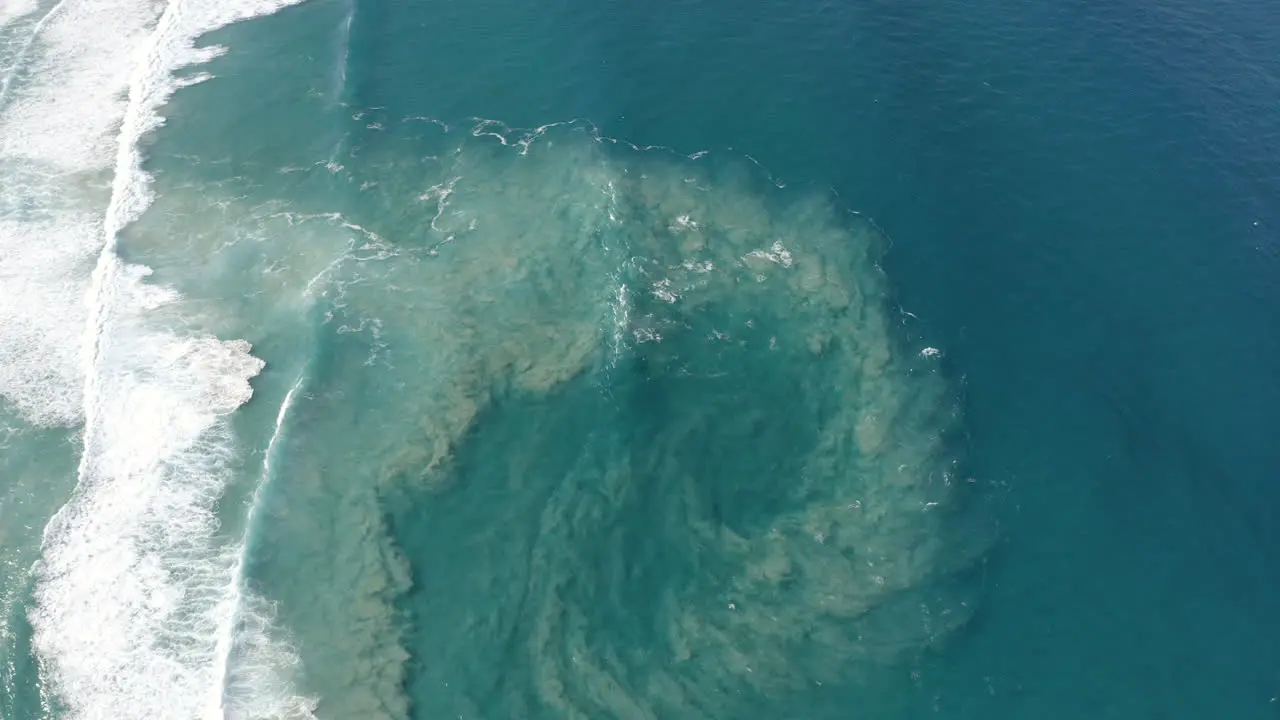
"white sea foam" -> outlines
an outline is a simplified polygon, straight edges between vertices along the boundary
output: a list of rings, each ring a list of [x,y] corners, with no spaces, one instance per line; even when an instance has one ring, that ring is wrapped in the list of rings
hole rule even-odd
[[[0,28],[19,18],[38,11],[38,3],[34,0],[6,0],[0,4]]]
[[[39,8],[35,1],[12,0],[7,3],[0,3],[0,78],[0,106],[7,99],[9,90],[13,83],[34,42],[50,19],[56,16],[63,3],[61,2],[51,7],[44,15],[37,18],[33,17]]]
[[[84,319],[83,298],[93,251],[101,242],[92,230],[100,221],[84,211],[66,207],[57,217],[13,219],[14,213],[0,214],[0,394],[30,422],[44,426],[73,423],[81,414],[82,377],[78,354]]]
[[[290,411],[305,379],[300,376],[281,402],[272,435],[265,450],[260,481],[253,494],[242,540],[232,571],[232,591],[223,601],[219,614],[214,648],[215,679],[211,686],[206,716],[224,718],[255,717],[272,717],[268,713],[284,708],[293,716],[307,716],[311,709],[307,700],[288,692],[288,679],[280,677],[281,670],[298,662],[297,657],[287,645],[273,638],[278,632],[272,628],[272,614],[268,606],[252,594],[246,584],[245,574],[253,532],[257,526],[263,493],[272,477],[272,460]],[[275,692],[272,697],[262,698],[263,689]]]
[[[0,162],[33,169],[32,176],[59,178],[52,191],[92,186],[92,178],[114,171],[106,213],[7,212],[3,249],[37,240],[76,260],[90,241],[100,249],[84,308],[47,306],[27,323],[61,330],[68,322],[84,329],[81,342],[65,348],[65,333],[53,335],[37,353],[55,359],[50,377],[20,372],[7,394],[60,397],[82,378],[84,446],[75,494],[46,528],[33,620],[36,646],[52,684],[74,718],[306,717],[309,703],[278,684],[275,672],[249,672],[235,688],[235,703],[223,702],[228,663],[226,632],[236,631],[237,656],[288,663],[289,649],[271,641],[265,613],[243,593],[239,545],[219,538],[213,507],[230,478],[231,436],[225,417],[251,397],[250,379],[263,368],[246,343],[184,333],[159,309],[179,299],[175,292],[145,283],[148,269],[124,264],[116,254],[117,235],[150,204],[149,179],[142,169],[138,141],[162,122],[157,111],[180,84],[173,71],[213,58],[220,50],[193,46],[199,35],[233,22],[281,9],[293,0],[233,0],[219,3],[64,0],[60,12],[44,27],[29,70],[36,79],[15,90],[0,120]],[[40,265],[41,256],[29,255],[4,269],[40,288],[39,278],[21,273]],[[15,207],[34,200],[39,207],[55,207],[34,185],[21,187]],[[11,339],[13,314],[0,316],[0,341]],[[62,303],[72,292],[66,288],[49,296]],[[65,282],[72,288],[85,277],[71,272]],[[81,352],[79,369],[65,361]]]
[[[83,299],[94,257],[102,245],[102,225],[106,194],[101,173],[111,166],[111,131],[122,117],[124,82],[112,69],[126,66],[131,49],[145,30],[150,11],[123,3],[112,16],[109,8],[72,0],[63,0],[25,30],[0,87],[0,172],[5,178],[0,195],[0,392],[31,421],[41,424],[70,424],[79,418],[83,379],[78,355],[86,311]],[[13,84],[20,69],[26,79],[21,85]]]

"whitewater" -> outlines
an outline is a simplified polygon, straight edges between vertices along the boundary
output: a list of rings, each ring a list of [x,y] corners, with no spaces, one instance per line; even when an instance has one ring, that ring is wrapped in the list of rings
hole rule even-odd
[[[277,12],[296,0],[234,0],[219,3],[62,0],[55,4],[7,4],[0,18],[7,42],[0,94],[0,167],[7,179],[0,197],[0,272],[5,296],[0,305],[0,398],[31,426],[80,427],[82,445],[74,493],[44,529],[30,619],[45,685],[46,707],[58,706],[72,718],[309,718],[315,702],[292,691],[286,673],[297,660],[284,638],[275,638],[268,613],[243,584],[244,537],[222,535],[214,506],[231,477],[233,450],[227,416],[253,394],[249,382],[264,366],[245,341],[215,337],[185,328],[183,298],[177,291],[149,282],[150,268],[121,260],[117,246],[121,234],[154,200],[139,143],[164,122],[159,111],[178,88],[210,78],[199,71],[179,79],[176,73],[222,54],[223,47],[196,47],[200,36],[234,22]],[[294,393],[290,392],[280,410],[281,422]]]

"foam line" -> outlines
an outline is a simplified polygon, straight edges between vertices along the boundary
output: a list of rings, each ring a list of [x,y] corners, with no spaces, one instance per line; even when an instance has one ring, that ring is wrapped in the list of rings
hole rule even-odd
[[[331,91],[331,96],[334,102],[341,104],[347,81],[347,71],[349,60],[351,32],[356,12],[356,1],[351,0],[348,5],[348,10],[341,27],[337,51],[338,62]]]
[[[282,435],[286,420],[305,379],[301,374],[285,396],[278,411],[273,432],[264,453],[260,480],[252,495],[238,554],[232,569],[232,590],[220,615],[216,635],[215,658],[216,678],[212,685],[207,716],[223,718],[240,716],[238,704],[244,700],[235,693],[244,683],[238,679],[244,675],[236,673],[237,632],[245,624],[253,625],[255,608],[261,615],[260,603],[250,595],[245,576],[254,530],[257,527],[263,495],[273,476],[271,462],[277,445]],[[270,672],[275,669],[270,662],[257,666],[253,670]],[[288,648],[277,648],[278,653],[293,655]],[[288,657],[289,661],[296,662],[296,657]]]

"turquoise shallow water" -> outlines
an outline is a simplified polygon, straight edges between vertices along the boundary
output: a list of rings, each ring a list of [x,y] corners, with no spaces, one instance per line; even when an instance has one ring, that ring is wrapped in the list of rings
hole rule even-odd
[[[73,359],[88,319],[71,311],[33,336],[3,313],[0,395],[0,717],[112,717],[1271,718],[1280,692],[1276,501],[1276,222],[1280,72],[1264,3],[1083,6],[865,2],[851,6],[675,0],[639,5],[313,1],[210,34],[227,52],[201,68],[215,77],[173,95],[162,127],[142,140],[155,198],[111,255],[152,270],[139,287],[173,289],[163,298],[122,282],[86,383]],[[49,217],[111,217],[110,165],[49,174],[75,161],[24,124],[65,38],[94,37],[71,0],[40,26],[52,3],[0,27],[0,128],[5,288],[31,316],[89,287],[103,228],[64,233]],[[145,12],[121,47],[172,31]]]

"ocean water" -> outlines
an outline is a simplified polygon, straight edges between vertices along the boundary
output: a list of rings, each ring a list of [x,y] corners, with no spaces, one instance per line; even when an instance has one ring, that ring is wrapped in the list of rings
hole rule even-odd
[[[87,718],[1274,718],[1280,711],[1280,496],[1278,284],[1280,39],[1269,4],[855,2],[458,3],[340,0],[21,0],[0,6],[0,719]]]

